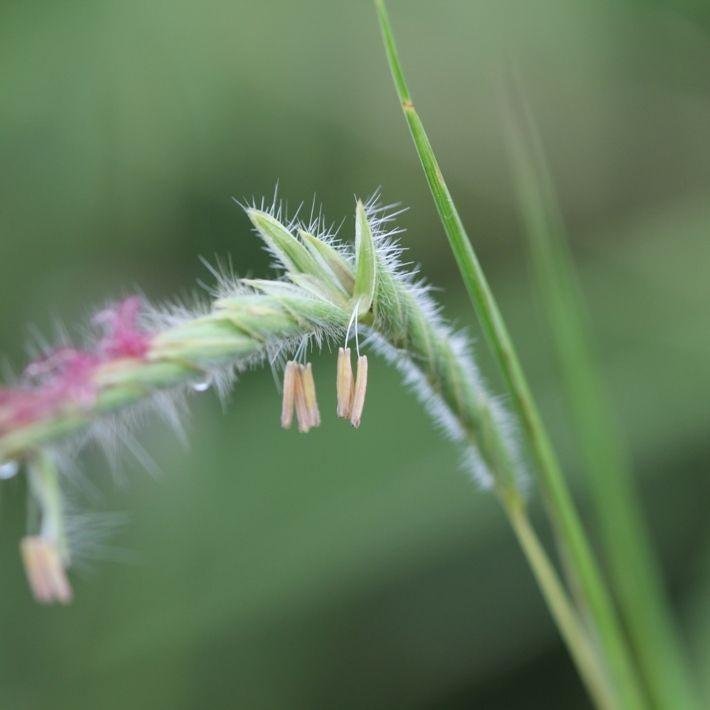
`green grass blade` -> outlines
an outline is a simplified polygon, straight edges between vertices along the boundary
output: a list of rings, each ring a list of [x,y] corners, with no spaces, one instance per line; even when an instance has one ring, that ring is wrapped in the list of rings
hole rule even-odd
[[[599,636],[621,703],[623,708],[641,708],[646,706],[640,683],[617,619],[611,600],[588,542],[550,441],[533,399],[526,379],[499,309],[469,240],[408,90],[383,0],[375,0],[386,51],[397,92],[442,223],[469,295],[480,320],[486,338],[503,373],[536,464],[539,479],[554,528],[567,555],[567,560],[575,575]]]
[[[565,641],[594,702],[600,710],[612,710],[616,704],[605,667],[601,664],[592,642],[557,573],[529,520],[524,506],[519,498],[504,498],[503,503],[510,523],[555,621]]]
[[[691,690],[692,685],[634,488],[628,455],[618,432],[593,350],[586,311],[542,144],[530,113],[523,106],[524,118],[516,121],[508,111],[508,145],[533,269],[553,336],[564,384],[587,474],[586,478],[596,510],[596,515],[617,598],[652,699],[659,708],[699,708]]]

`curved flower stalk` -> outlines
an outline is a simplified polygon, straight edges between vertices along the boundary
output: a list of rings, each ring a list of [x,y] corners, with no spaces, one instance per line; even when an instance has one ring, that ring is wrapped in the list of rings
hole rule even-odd
[[[285,365],[281,425],[289,429],[295,415],[302,433],[321,423],[312,367],[303,361],[309,347],[338,344],[336,414],[359,427],[365,405],[368,359],[361,351],[371,347],[399,369],[436,421],[460,447],[465,467],[482,487],[492,489],[500,499],[553,614],[585,680],[602,707],[610,707],[606,679],[581,622],[528,520],[521,488],[522,468],[504,411],[484,388],[465,339],[446,326],[425,285],[401,262],[392,215],[374,199],[356,205],[354,246],[337,240],[319,219],[308,225],[293,221],[284,225],[276,205],[245,208],[255,230],[273,256],[281,275],[276,279],[239,279],[215,271],[218,281],[211,302],[199,308],[151,309],[135,296],[101,311],[93,320],[103,334],[87,347],[59,347],[28,366],[18,384],[0,389],[0,478],[10,478],[24,466],[30,482],[31,528],[21,547],[29,583],[37,601],[68,603],[73,596],[66,572],[72,561],[59,463],[63,460],[63,442],[70,441],[76,448],[94,436],[101,441],[118,426],[126,423],[137,406],[165,404],[167,394],[206,390],[212,383],[219,392],[225,390],[243,369],[292,357]],[[353,375],[349,342],[353,338],[358,368]]]

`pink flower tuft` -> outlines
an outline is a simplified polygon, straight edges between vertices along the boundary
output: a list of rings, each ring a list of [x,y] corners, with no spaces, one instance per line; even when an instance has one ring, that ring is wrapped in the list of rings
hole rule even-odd
[[[81,406],[90,406],[95,400],[96,388],[92,380],[93,372],[100,362],[99,357],[93,353],[66,347],[58,349],[47,356],[30,364],[25,371],[22,382],[19,387],[0,390],[0,431],[10,428],[14,425],[26,424],[52,414],[57,409],[67,404],[77,404]]]
[[[114,360],[144,357],[150,345],[151,335],[140,328],[137,323],[142,300],[135,295],[117,303],[96,315],[93,321],[103,327],[103,336],[92,350],[87,350],[64,347],[55,350],[41,359],[33,362],[27,367],[19,386],[12,388],[0,388],[0,433],[11,430],[13,426],[24,425],[50,416],[62,407],[71,406],[89,407],[93,404],[98,393],[94,375],[98,367]]]
[[[13,424],[25,424],[30,422],[36,418],[36,409],[35,398],[31,390],[22,388],[5,388],[0,391],[0,433],[4,432],[10,429]]]
[[[98,356],[88,351],[80,350],[69,347],[63,347],[52,351],[45,357],[29,364],[24,373],[25,380],[33,384],[43,385],[61,380],[67,384],[83,382],[85,376],[99,361]]]
[[[150,335],[139,327],[137,321],[142,303],[139,296],[131,296],[99,313],[94,318],[94,322],[104,327],[104,336],[99,343],[98,350],[101,355],[108,359],[131,358],[142,358],[148,350],[150,343]]]

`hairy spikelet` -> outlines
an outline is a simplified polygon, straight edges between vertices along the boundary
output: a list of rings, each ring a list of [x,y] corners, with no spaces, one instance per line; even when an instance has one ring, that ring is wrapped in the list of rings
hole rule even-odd
[[[375,322],[370,330],[371,341],[376,350],[401,372],[406,384],[410,386],[439,427],[449,438],[462,446],[462,465],[482,487],[489,488],[494,484],[517,487],[524,481],[512,420],[502,406],[488,394],[472,355],[470,342],[464,333],[454,331],[442,318],[440,306],[431,298],[431,288],[420,276],[418,268],[402,259],[405,251],[397,239],[401,231],[393,222],[401,212],[396,205],[381,205],[377,192],[366,204],[369,221],[372,226],[380,267],[380,278]],[[481,438],[488,435],[489,429],[494,431],[495,446],[482,448]]]

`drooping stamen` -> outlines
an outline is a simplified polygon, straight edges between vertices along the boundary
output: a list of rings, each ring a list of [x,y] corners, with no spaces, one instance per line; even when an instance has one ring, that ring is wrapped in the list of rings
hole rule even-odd
[[[285,429],[289,429],[292,425],[294,405],[296,372],[297,364],[293,361],[288,361],[284,369],[283,392],[281,418],[281,426]]]
[[[353,394],[353,377],[350,348],[346,348],[340,347],[338,352],[337,369],[336,389],[337,393],[337,407],[336,412],[338,417],[349,419],[352,406]]]
[[[365,397],[367,386],[368,364],[367,356],[358,356],[356,377],[351,411],[350,414],[350,420],[353,427],[358,428],[360,425],[365,401]]]
[[[321,424],[321,419],[317,401],[315,384],[312,372],[312,366],[310,362],[303,366],[302,364],[300,367],[305,400],[311,427],[317,427]]]
[[[358,320],[359,302],[360,301],[356,302],[352,313],[346,330],[345,341],[345,347],[349,341],[350,331],[354,324],[355,329],[356,351],[359,357],[360,353],[359,349],[358,328]]]
[[[48,604],[55,602],[67,604],[72,600],[73,594],[72,589],[66,575],[59,552],[52,542],[40,536],[28,536],[23,538],[20,545],[22,557],[28,581],[34,597],[38,602]]]
[[[306,433],[311,429],[311,419],[306,400],[302,371],[303,366],[294,363],[294,402],[299,432]]]

